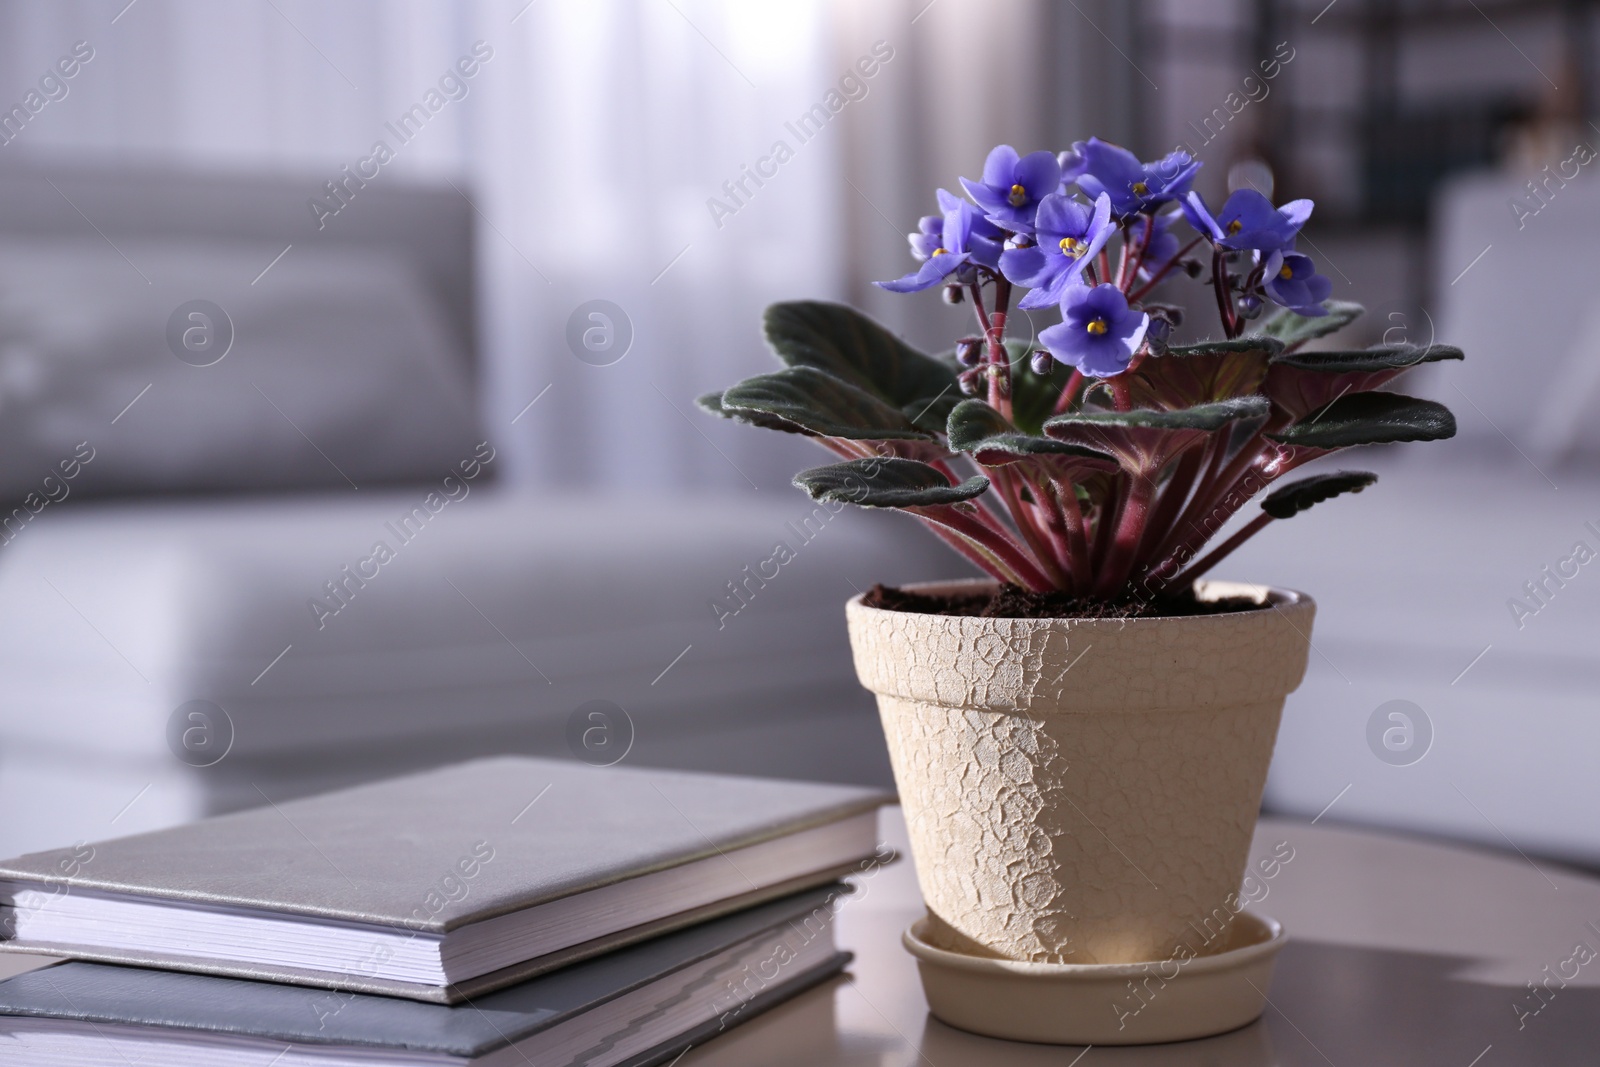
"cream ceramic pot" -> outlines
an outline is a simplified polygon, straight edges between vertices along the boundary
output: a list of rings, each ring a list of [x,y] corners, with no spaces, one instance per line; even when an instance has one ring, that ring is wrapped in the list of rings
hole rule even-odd
[[[1044,963],[1095,964],[1163,960],[1232,919],[1284,700],[1305,675],[1314,610],[1312,599],[1291,591],[1211,581],[1200,585],[1203,599],[1248,595],[1266,603],[1258,609],[1201,616],[1127,619],[989,619],[889,611],[849,601],[847,613],[857,675],[877,699],[929,919],[926,938],[939,949]],[[913,586],[924,593],[970,589],[976,582]]]

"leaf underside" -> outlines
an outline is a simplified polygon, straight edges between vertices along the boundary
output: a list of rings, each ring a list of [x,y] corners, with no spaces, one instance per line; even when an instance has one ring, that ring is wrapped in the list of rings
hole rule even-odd
[[[937,469],[919,461],[900,458],[873,458],[853,460],[805,470],[795,476],[793,483],[818,501],[835,501],[867,507],[903,508],[954,504],[977,497],[989,487],[988,479],[976,476],[956,485]]]
[[[1345,493],[1359,492],[1378,481],[1378,475],[1368,472],[1342,471],[1311,476],[1288,483],[1274,490],[1261,503],[1262,510],[1275,519],[1286,519],[1319,503]]]
[[[1259,391],[1272,357],[1282,351],[1282,343],[1272,338],[1247,337],[1168,349],[1163,355],[1150,357],[1128,376],[1129,397],[1135,406],[1169,409],[1187,408],[1206,403],[1253,394]]]

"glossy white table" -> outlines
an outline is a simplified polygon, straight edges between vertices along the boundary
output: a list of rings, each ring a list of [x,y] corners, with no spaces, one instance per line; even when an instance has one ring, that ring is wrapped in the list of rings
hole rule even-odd
[[[1238,1031],[1201,1041],[1132,1048],[1071,1048],[1004,1042],[957,1031],[929,1017],[913,961],[899,944],[900,932],[922,912],[910,858],[872,875],[838,914],[840,941],[857,955],[848,975],[812,990],[685,1054],[676,1067],[957,1067],[1151,1065],[1395,1067],[1553,1067],[1600,1064],[1600,880],[1521,858],[1341,827],[1268,819],[1258,829],[1254,853],[1263,857],[1287,841],[1294,855],[1265,887],[1258,909],[1283,921],[1289,932],[1262,1020]],[[905,827],[897,808],[884,811],[880,833],[905,851]]]

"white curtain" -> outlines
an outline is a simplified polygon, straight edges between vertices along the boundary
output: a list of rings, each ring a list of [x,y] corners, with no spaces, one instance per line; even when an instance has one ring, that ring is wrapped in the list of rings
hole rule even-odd
[[[914,337],[946,332],[935,298],[889,304],[864,284],[906,269],[903,235],[932,201],[931,187],[977,171],[992,140],[1010,138],[1029,148],[1085,133],[1077,73],[1103,61],[1062,45],[1101,39],[1079,21],[1114,22],[1109,0],[1088,1],[1065,15],[1036,0],[482,0],[69,0],[0,3],[0,94],[20,95],[81,39],[95,50],[62,99],[52,101],[0,153],[0,166],[17,158],[76,157],[327,177],[368,154],[374,141],[480,41],[493,52],[466,87],[384,170],[379,180],[450,179],[480,210],[484,417],[515,485],[782,490],[796,465],[817,458],[805,442],[723,425],[694,409],[694,396],[770,366],[758,334],[759,309],[775,299],[813,297],[862,299]],[[580,305],[598,298],[622,307],[634,335],[627,356],[607,367],[580,361],[567,344],[567,320]]]

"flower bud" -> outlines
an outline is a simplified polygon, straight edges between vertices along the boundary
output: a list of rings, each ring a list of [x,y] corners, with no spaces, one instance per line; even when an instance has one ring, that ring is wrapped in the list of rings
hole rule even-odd
[[[1010,376],[1006,366],[998,364],[990,364],[985,368],[997,387],[996,391],[999,397],[1008,398],[1011,394]]]
[[[1054,360],[1050,352],[1040,349],[1033,352],[1030,359],[1030,365],[1035,374],[1042,376],[1048,376],[1054,368]]]
[[[1248,320],[1257,318],[1261,314],[1263,307],[1263,300],[1256,294],[1245,294],[1238,299],[1238,309],[1241,316]]]
[[[955,352],[958,363],[964,367],[975,367],[980,362],[982,355],[979,339],[975,338],[964,338],[957,342]]]
[[[946,304],[953,305],[961,304],[963,297],[960,285],[947,285],[943,291],[943,300]]]
[[[978,396],[983,388],[982,381],[984,373],[984,368],[975,368],[963,372],[957,377],[960,390],[965,396]]]
[[[1181,326],[1184,320],[1184,309],[1178,305],[1158,304],[1147,304],[1144,309],[1151,315],[1153,320],[1159,319],[1164,320],[1169,325],[1173,327]]]

